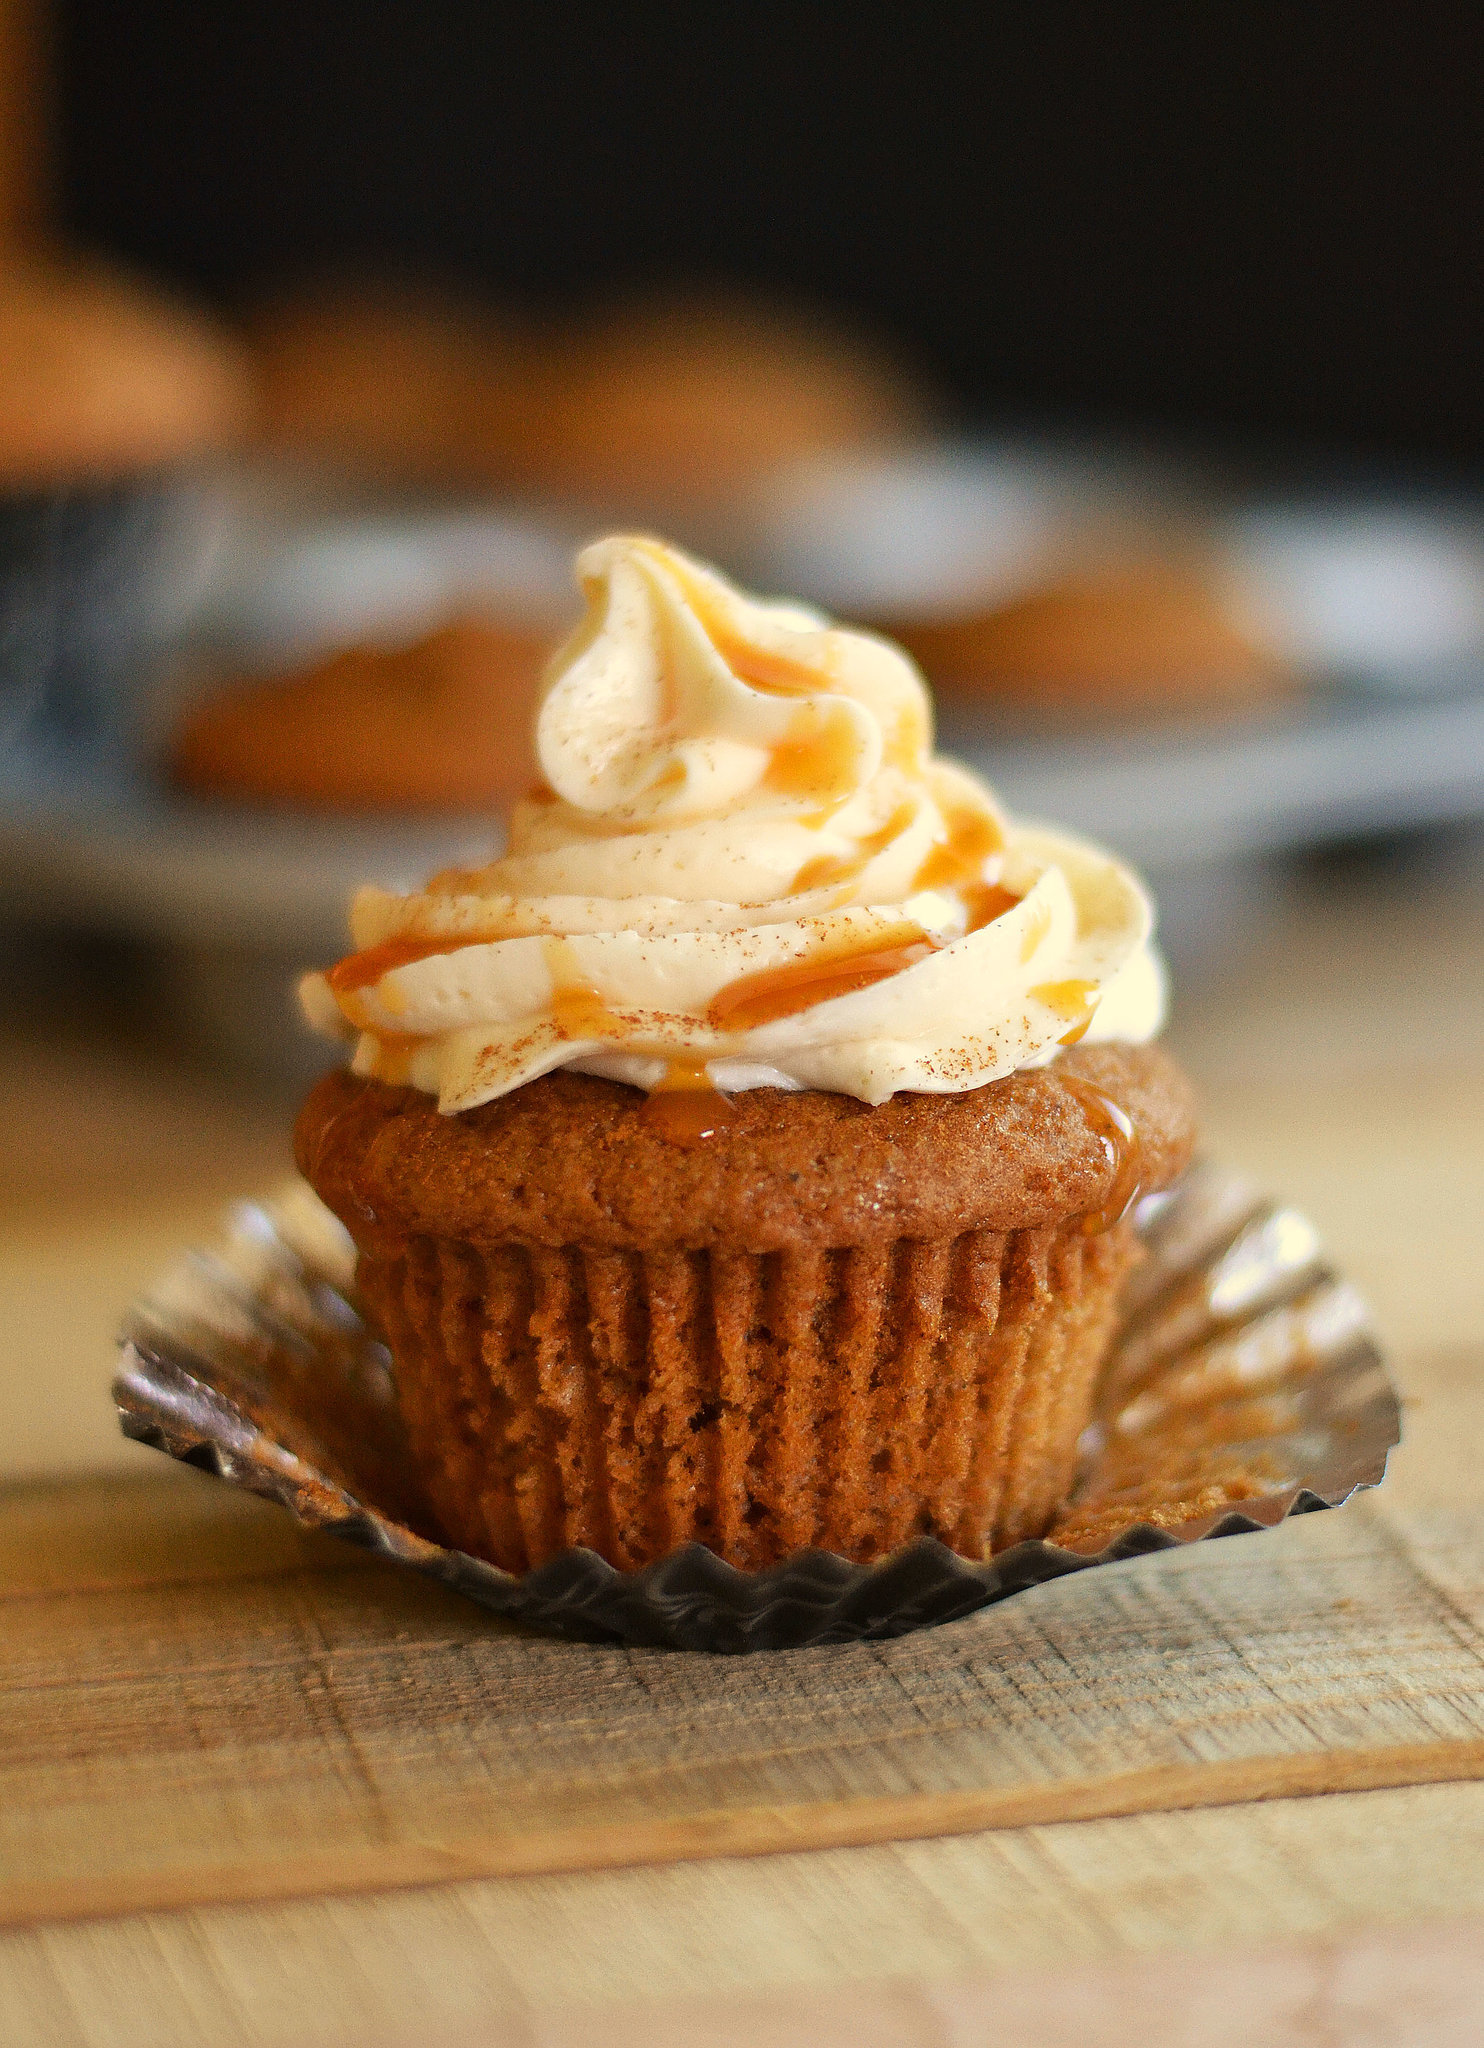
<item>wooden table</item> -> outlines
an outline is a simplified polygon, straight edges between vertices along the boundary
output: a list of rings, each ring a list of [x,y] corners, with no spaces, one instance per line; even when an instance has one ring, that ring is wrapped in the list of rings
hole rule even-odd
[[[745,1664],[525,1644],[441,1593],[295,1532],[285,1518],[116,1440],[106,1400],[110,1333],[120,1302],[228,1199],[283,1172],[285,1115],[115,1040],[16,1017],[0,1065],[9,1146],[0,1169],[0,1411],[7,1490],[0,1513],[8,1830],[38,1823],[37,1755],[57,1788],[51,1832],[93,1888],[16,1878],[0,1943],[0,2041],[123,2048],[226,2043],[786,2043],[1155,2042],[1465,2041],[1484,2029],[1484,1478],[1477,1412],[1484,1371],[1484,1264],[1478,1248],[1484,1121],[1484,864],[1475,854],[1442,873],[1420,869],[1280,885],[1187,976],[1172,1038],[1205,1089],[1208,1144],[1305,1208],[1375,1305],[1410,1402],[1408,1440],[1380,1497],[1265,1537],[1120,1567],[1116,1628],[1074,1580],[882,1653],[811,1653]],[[140,1894],[124,1836],[258,1826],[270,1781],[299,1896],[250,1898],[238,1863],[202,1891],[199,1867]],[[295,1717],[272,1703],[289,1669],[303,1723],[343,1776],[296,1779]],[[445,1701],[458,1658],[491,1675],[462,1749]],[[407,1801],[426,1797],[425,1863],[385,1872],[377,1844],[408,1839]],[[225,1701],[245,1735],[233,1770],[200,1763]],[[362,1876],[320,1851],[366,1812]],[[688,1843],[655,1827],[688,1799],[710,1817]],[[287,1649],[264,1648],[286,1604],[300,1618]],[[226,1812],[222,1785],[247,1786],[253,1815]],[[223,1641],[253,1648],[230,1669],[208,1653]],[[412,1685],[413,1717],[397,1724],[390,1692]],[[861,1843],[778,1853],[786,1839]],[[557,1780],[576,1755],[584,1786]]]

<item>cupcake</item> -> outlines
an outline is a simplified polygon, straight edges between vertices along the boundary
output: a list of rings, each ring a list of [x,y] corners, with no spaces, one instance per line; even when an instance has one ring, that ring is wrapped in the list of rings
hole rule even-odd
[[[66,748],[112,744],[132,737],[133,693],[168,638],[195,542],[179,491],[190,464],[226,446],[243,429],[250,407],[249,385],[238,352],[206,317],[100,264],[72,258],[11,255],[0,263],[0,740]]]
[[[753,298],[715,294],[642,298],[559,319],[518,319],[454,294],[423,288],[341,284],[265,306],[253,322],[268,439],[282,452],[328,457],[375,474],[499,490],[599,507],[666,508],[685,514],[737,497],[797,461],[897,443],[929,425],[933,403],[919,382],[874,341],[819,318]]]
[[[1062,576],[990,607],[953,617],[892,622],[891,629],[942,692],[999,704],[1094,712],[1214,708],[1264,701],[1292,684],[1292,670],[1237,617],[1214,572],[1197,563],[1152,556],[1136,562],[1095,564],[1079,574]]]
[[[738,1567],[759,1570],[811,1546],[866,1562],[926,1534],[973,1558],[1044,1533],[1071,1492],[1124,1277],[1138,1255],[1129,1208],[1181,1172],[1194,1140],[1187,1084],[1156,1045],[1164,997],[1145,891],[1117,860],[1069,835],[1012,824],[976,777],[934,754],[927,690],[905,654],[796,605],[756,602],[657,541],[621,536],[579,556],[587,617],[550,664],[535,728],[543,785],[513,816],[508,853],[484,868],[444,872],[410,896],[363,889],[351,910],[354,953],[301,988],[311,1022],[355,1041],[350,1067],[316,1086],[296,1126],[301,1170],[356,1239],[360,1288],[389,1341],[411,1452],[449,1540],[518,1573],[578,1545],[634,1570],[694,1539]]]
[[[171,742],[168,764],[173,781],[197,794],[339,812],[488,810],[509,807],[533,780],[528,733],[539,677],[551,636],[470,615],[452,620],[410,647],[350,647],[295,673],[221,687],[188,712]]]

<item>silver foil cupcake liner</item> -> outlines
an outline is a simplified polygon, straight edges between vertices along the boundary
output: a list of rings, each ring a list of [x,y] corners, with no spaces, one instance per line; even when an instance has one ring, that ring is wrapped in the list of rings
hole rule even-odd
[[[296,1518],[416,1570],[508,1618],[567,1637],[729,1653],[895,1635],[949,1620],[1060,1576],[1192,1541],[1268,1529],[1291,1515],[1339,1505],[1358,1489],[1379,1483],[1399,1434],[1399,1409],[1359,1295],[1329,1268],[1308,1220],[1209,1162],[1136,1212],[1147,1253],[1128,1290],[1075,1494],[1048,1535],[978,1562],[925,1538],[870,1566],[811,1550],[763,1573],[742,1573],[694,1543],[636,1574],[622,1574],[589,1550],[573,1550],[520,1577],[442,1544],[402,1444],[389,1354],[355,1303],[353,1244],[305,1184],[235,1210],[219,1247],[186,1255],[128,1315],[114,1392],[125,1434],[285,1506]]]

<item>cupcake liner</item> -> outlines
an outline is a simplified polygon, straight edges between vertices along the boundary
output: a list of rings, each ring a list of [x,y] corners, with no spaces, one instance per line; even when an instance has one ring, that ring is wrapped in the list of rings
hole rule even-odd
[[[871,1561],[926,1533],[971,1556],[1043,1532],[1070,1489],[1121,1282],[1138,1249],[1127,1225],[1090,1237],[1074,1222],[1057,1228],[755,1255],[701,1251],[633,1252],[481,1246],[417,1235],[361,1255],[357,1282],[391,1346],[410,1450],[444,1530],[469,1551],[521,1572],[573,1547],[589,1547],[622,1569],[636,1569],[696,1540],[742,1568],[765,1568],[809,1547]]]
[[[740,1572],[694,1541],[637,1574],[618,1571],[588,1548],[573,1547],[525,1575],[509,1573],[442,1542],[404,1440],[386,1349],[355,1305],[355,1249],[340,1225],[302,1182],[269,1203],[240,1206],[219,1249],[184,1257],[129,1315],[115,1392],[124,1433],[284,1505],[299,1519],[424,1573],[501,1614],[561,1636],[728,1652],[889,1636],[957,1617],[1061,1575],[1203,1538],[1255,1531],[1381,1482],[1400,1413],[1358,1295],[1328,1269],[1309,1222],[1219,1166],[1200,1164],[1174,1189],[1143,1202],[1132,1219],[1147,1253],[1122,1290],[1110,1357],[1074,1492],[1045,1537],[1017,1542],[982,1563],[921,1537],[872,1566],[811,1548],[766,1571]]]

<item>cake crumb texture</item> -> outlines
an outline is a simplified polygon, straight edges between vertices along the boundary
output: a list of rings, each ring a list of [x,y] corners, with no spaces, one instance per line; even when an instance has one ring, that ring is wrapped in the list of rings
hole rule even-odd
[[[1119,1173],[1101,1125],[1088,1111],[1089,1085],[1123,1108],[1138,1135],[1138,1177],[1145,1190],[1166,1186],[1187,1164],[1194,1141],[1193,1093],[1176,1063],[1160,1047],[1101,1044],[1068,1051],[1046,1068],[1026,1069],[977,1089],[942,1095],[898,1094],[874,1108],[837,1092],[754,1089],[732,1097],[732,1117],[704,1147],[678,1148],[645,1119],[642,1092],[619,1083],[558,1070],[460,1115],[442,1116],[430,1095],[337,1071],[318,1082],[301,1111],[295,1136],[299,1168],[364,1248],[382,1232],[497,1243],[659,1251],[719,1248],[757,1253],[959,1235],[967,1229],[1024,1230],[1094,1211],[1108,1199]]]
[[[761,1569],[812,1546],[866,1562],[923,1533],[975,1558],[1045,1531],[1068,1494],[1122,1279],[1138,1250],[1127,1223],[1090,1237],[1075,1224],[1007,1234],[974,1230],[946,1239],[762,1254],[477,1246],[416,1236],[388,1255],[362,1255],[360,1283],[392,1346],[409,1441],[439,1517],[454,1544],[519,1573],[579,1544],[624,1569],[636,1569],[695,1539],[740,1568]]]
[[[1194,1136],[1188,1084],[1158,1048],[1104,1045],[957,1096],[898,1096],[875,1108],[826,1092],[744,1092],[715,1138],[694,1149],[669,1142],[642,1115],[643,1095],[619,1084],[558,1071],[460,1116],[441,1116],[430,1096],[343,1074],[325,1078],[307,1100],[295,1135],[301,1169],[357,1240],[359,1284],[390,1345],[410,1448],[442,1525],[455,1545],[521,1573],[576,1545],[635,1570],[696,1539],[739,1568],[762,1569],[812,1546],[868,1562],[925,1533],[972,1558],[1046,1532],[1070,1495],[1124,1276],[1140,1250],[1129,1222],[1096,1227],[1134,1186],[1163,1187],[1186,1165]],[[1132,1155],[1112,1143],[1100,1100],[1123,1110],[1135,1131]]]

